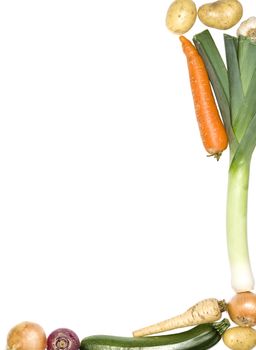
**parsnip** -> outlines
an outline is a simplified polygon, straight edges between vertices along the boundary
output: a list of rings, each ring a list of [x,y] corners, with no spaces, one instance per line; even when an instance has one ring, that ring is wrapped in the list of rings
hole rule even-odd
[[[159,333],[174,329],[191,326],[197,325],[205,323],[215,322],[221,318],[222,312],[226,310],[226,305],[225,301],[219,301],[214,298],[208,298],[210,299],[205,299],[199,302],[190,308],[185,312],[181,314],[166,320],[144,328],[137,330],[133,332],[133,336],[137,337],[142,336]]]

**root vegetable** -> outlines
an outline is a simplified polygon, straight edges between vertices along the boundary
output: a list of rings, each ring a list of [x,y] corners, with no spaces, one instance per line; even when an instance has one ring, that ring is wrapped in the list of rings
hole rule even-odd
[[[170,6],[167,12],[166,19],[166,25],[169,30],[174,33],[179,34],[183,34],[190,30],[191,28],[194,24],[196,20],[197,16],[197,11],[195,3],[191,0],[175,0]]]
[[[253,349],[256,344],[256,330],[252,328],[248,327],[243,327],[238,326],[227,329],[224,333],[223,336],[223,341],[225,345],[229,348],[233,350],[249,350]]]
[[[218,29],[225,30],[230,28],[237,24],[242,17],[243,13],[243,8],[240,2],[236,0],[220,0],[211,3],[205,4],[199,7],[198,12],[198,16],[202,23],[209,27],[212,27]]]
[[[159,333],[179,328],[197,325],[201,324],[214,322],[220,319],[222,314],[226,309],[226,305],[225,301],[219,301],[214,298],[210,298],[201,301],[196,304],[190,308],[185,312],[179,315],[166,320],[144,328],[137,330],[133,332],[133,336],[137,337],[142,336]]]
[[[44,350],[46,347],[46,336],[44,331],[42,327],[36,323],[30,322],[25,321],[18,324],[9,331],[7,338],[7,350]]]
[[[220,116],[215,100],[211,87],[207,71],[203,60],[195,47],[188,39],[180,35],[180,39],[185,56],[186,56],[190,83],[194,104],[195,110],[202,141],[207,152],[218,160],[223,152],[228,146],[228,137]]]
[[[230,317],[233,322],[240,326],[247,327],[252,327],[256,325],[256,294],[255,294],[251,292],[244,292],[240,293],[237,293],[230,301],[227,305],[227,310]]]
[[[80,346],[80,341],[76,333],[71,330],[67,328],[59,328],[55,330],[48,336],[47,341],[47,350],[78,350]]]

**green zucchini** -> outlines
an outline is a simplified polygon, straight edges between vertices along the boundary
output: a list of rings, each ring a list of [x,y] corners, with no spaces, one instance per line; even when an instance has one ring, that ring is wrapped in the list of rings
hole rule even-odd
[[[191,350],[205,350],[210,348],[219,342],[223,333],[230,325],[229,319],[224,319],[218,322],[203,324],[194,327],[186,331],[178,333],[158,336],[136,337],[123,337],[104,335],[96,335],[87,337],[81,340],[80,350],[125,350],[129,349],[136,350]]]

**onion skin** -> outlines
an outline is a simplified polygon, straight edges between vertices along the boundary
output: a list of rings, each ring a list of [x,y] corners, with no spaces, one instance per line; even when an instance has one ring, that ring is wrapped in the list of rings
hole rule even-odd
[[[71,330],[67,328],[59,328],[55,330],[48,336],[47,341],[47,350],[78,350],[80,347],[80,341],[76,333]]]
[[[227,306],[227,310],[230,317],[233,322],[239,326],[246,327],[252,327],[256,325],[256,294],[253,293],[248,291],[249,292],[244,292],[238,293],[231,299]]]
[[[18,324],[12,328],[9,332],[7,336],[7,350],[45,350],[47,337],[42,327],[36,323],[32,322],[25,321]]]

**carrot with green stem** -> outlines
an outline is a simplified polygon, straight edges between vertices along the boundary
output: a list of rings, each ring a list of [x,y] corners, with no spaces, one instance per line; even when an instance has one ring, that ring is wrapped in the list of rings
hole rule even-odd
[[[215,100],[211,87],[207,71],[203,60],[195,47],[188,39],[183,36],[180,36],[180,40],[182,44],[183,51],[186,57],[188,66],[190,83],[199,130],[203,144],[207,152],[218,160],[223,152],[228,146],[228,139],[226,131],[221,119]]]
[[[133,332],[133,336],[138,337],[159,333],[179,328],[187,327],[202,324],[214,322],[221,318],[222,312],[226,311],[227,306],[225,301],[223,300],[220,301],[214,298],[209,298],[200,301],[191,307],[183,313],[166,320],[140,329]]]

